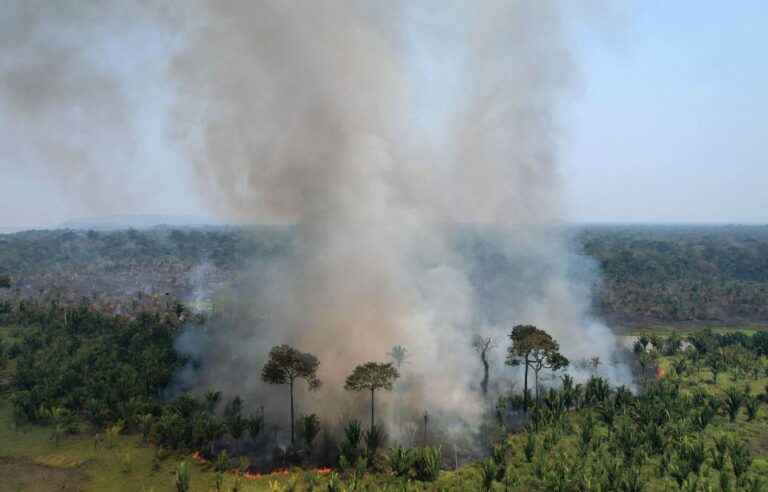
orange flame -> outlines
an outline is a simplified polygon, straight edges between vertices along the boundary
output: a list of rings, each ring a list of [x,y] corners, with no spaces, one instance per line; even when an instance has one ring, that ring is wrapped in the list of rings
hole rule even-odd
[[[248,480],[255,480],[276,475],[289,475],[290,471],[287,469],[277,469],[270,473],[264,474],[247,471],[243,474],[243,477]],[[236,474],[239,472],[235,472]]]
[[[256,480],[261,479],[262,475],[258,473],[253,473],[245,471],[244,475],[243,475],[245,479],[250,480]]]
[[[661,380],[663,378],[667,376],[666,371],[663,367],[659,366],[657,366],[656,371],[656,378],[657,380]]]
[[[198,463],[203,464],[207,463],[208,462],[199,451],[196,451],[196,452],[192,454],[192,459]]]

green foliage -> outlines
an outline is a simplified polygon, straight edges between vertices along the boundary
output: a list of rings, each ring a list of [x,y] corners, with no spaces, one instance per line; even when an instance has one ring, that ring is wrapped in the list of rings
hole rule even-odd
[[[730,227],[616,227],[583,228],[577,238],[584,252],[596,260],[603,275],[603,280],[596,293],[600,313],[627,319],[637,319],[649,314],[661,321],[683,321],[740,318],[746,315],[753,319],[768,319],[768,305],[757,301],[768,296],[768,263],[764,260],[768,251],[768,232],[765,227],[734,228]]]
[[[327,492],[343,492],[343,485],[339,476],[337,472],[334,471],[329,474],[327,485]]]
[[[507,463],[508,445],[507,441],[502,441],[502,443],[495,445],[492,450],[492,456],[491,458],[495,463],[497,471],[496,480],[502,481],[507,474]]]
[[[416,450],[416,458],[414,463],[415,477],[419,481],[431,482],[437,480],[440,472],[442,458],[441,457],[441,447],[423,447]]]
[[[272,384],[288,384],[290,391],[290,417],[291,443],[295,443],[294,400],[294,384],[296,379],[304,379],[308,384],[310,390],[316,390],[322,384],[317,375],[320,362],[314,355],[302,352],[287,345],[274,346],[270,351],[268,361],[262,369],[261,377],[263,381]]]
[[[206,410],[209,414],[214,415],[217,406],[221,399],[221,392],[214,390],[207,390],[204,396],[206,406]]]
[[[314,441],[320,431],[320,418],[315,414],[311,414],[307,415],[303,415],[299,417],[299,433],[307,449],[312,449]],[[257,420],[259,430],[261,426],[261,420],[259,416]],[[251,422],[257,422],[253,420],[252,419]]]
[[[175,486],[177,492],[190,492],[190,472],[188,464],[186,461],[182,461],[178,466],[175,477]]]
[[[389,466],[395,476],[403,478],[409,477],[415,464],[417,453],[413,450],[396,445],[389,450],[388,459]]]
[[[346,378],[345,389],[351,391],[370,391],[371,395],[371,428],[375,427],[374,406],[374,397],[375,391],[380,390],[391,391],[395,380],[399,377],[399,373],[392,363],[386,363],[366,362],[368,363],[356,366],[352,373]]]
[[[646,483],[641,475],[639,467],[633,466],[627,467],[622,475],[619,485],[619,489],[623,492],[644,492]]]
[[[734,473],[737,478],[741,478],[751,466],[753,460],[750,451],[747,446],[743,443],[732,441],[730,441],[729,452]]]
[[[482,484],[482,490],[488,492],[492,491],[493,485],[496,480],[498,472],[498,466],[495,460],[490,458],[480,462],[480,473]]]
[[[747,413],[747,420],[752,421],[756,418],[760,405],[760,399],[756,396],[750,395],[745,398],[745,406]]]
[[[531,325],[516,325],[509,334],[510,342],[507,353],[506,364],[512,366],[522,365],[526,366],[524,386],[524,395],[527,399],[528,379],[528,369],[533,370],[536,384],[535,389],[538,400],[538,376],[541,370],[546,369],[556,371],[569,365],[569,360],[559,352],[559,344],[545,331]],[[529,406],[526,401],[525,407]]]
[[[42,419],[39,409],[59,407],[73,414],[82,415],[99,427],[120,419],[130,421],[158,405],[158,393],[169,383],[174,372],[185,362],[174,350],[173,341],[178,329],[159,314],[143,314],[132,320],[121,317],[102,314],[85,306],[69,310],[52,305],[25,308],[24,316],[34,320],[39,327],[28,327],[20,331],[20,339],[14,351],[16,366],[12,397],[16,414],[19,419],[34,422]]]
[[[383,427],[374,425],[363,433],[363,439],[368,458],[372,460],[375,455],[384,444],[386,437]]]
[[[225,408],[224,415],[224,421],[227,431],[235,441],[238,447],[241,439],[248,428],[248,421],[242,414],[243,403],[240,397],[236,396],[233,400],[229,402]]]
[[[529,431],[527,434],[526,441],[524,448],[524,452],[525,458],[528,463],[532,462],[536,452],[536,437],[535,433]]]
[[[214,464],[215,476],[215,480],[216,492],[222,492],[223,488],[224,478],[224,474],[229,466],[229,458],[227,454],[226,450],[222,450],[217,456]]]
[[[734,386],[730,386],[725,392],[726,396],[724,401],[729,418],[731,422],[735,421],[743,404],[744,404],[746,398],[745,394]]]
[[[610,397],[611,391],[608,381],[600,377],[593,376],[588,381],[585,387],[585,391],[584,398],[586,403],[593,404],[597,404],[605,402]]]
[[[726,435],[719,436],[715,436],[714,441],[714,447],[709,450],[712,458],[712,464],[714,468],[721,472],[724,472],[727,463],[727,459],[731,444],[731,439]]]
[[[269,354],[269,359],[263,368],[261,375],[262,380],[270,384],[292,384],[295,379],[304,379],[308,382],[310,389],[317,389],[320,385],[320,381],[317,377],[317,371],[319,367],[319,362],[317,358],[311,354],[301,352],[287,345],[280,345],[272,348]]]
[[[360,455],[360,450],[359,448],[362,435],[362,430],[360,422],[357,420],[350,420],[344,428],[344,438],[341,445],[340,452],[341,458],[345,460],[348,464],[354,464]]]
[[[256,415],[252,415],[247,418],[246,424],[249,436],[252,440],[256,440],[258,436],[261,432],[263,428],[264,422],[263,412]],[[310,441],[310,442],[314,439],[314,435]],[[317,424],[319,425],[319,421]]]

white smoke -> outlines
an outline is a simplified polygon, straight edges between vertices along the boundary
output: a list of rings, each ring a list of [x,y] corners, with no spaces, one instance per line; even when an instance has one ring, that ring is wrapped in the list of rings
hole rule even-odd
[[[555,335],[567,356],[610,359],[616,344],[608,328],[588,317],[589,293],[570,277],[571,255],[559,225],[564,211],[557,163],[559,106],[572,87],[574,61],[566,37],[569,12],[557,1],[526,2],[499,0],[469,5],[464,2],[386,3],[369,1],[261,2],[200,2],[200,23],[189,38],[189,45],[174,63],[184,121],[203,122],[189,127],[189,155],[198,169],[201,189],[223,216],[245,221],[297,224],[295,250],[285,261],[258,270],[261,287],[241,293],[262,322],[228,332],[239,354],[249,353],[254,365],[242,388],[263,391],[257,377],[269,344],[289,343],[318,355],[325,387],[312,404],[329,413],[339,409],[344,378],[357,363],[381,359],[394,344],[405,344],[413,353],[407,397],[409,409],[439,408],[473,421],[484,409],[473,385],[480,367],[469,341],[475,329],[490,326],[500,344],[515,323],[533,323]],[[457,224],[483,224],[503,270],[478,276],[477,268],[457,246],[471,233]],[[219,384],[231,382],[231,364],[209,361],[209,378]],[[618,367],[608,375],[623,383],[629,372]],[[497,367],[502,365],[503,350],[497,350]]]

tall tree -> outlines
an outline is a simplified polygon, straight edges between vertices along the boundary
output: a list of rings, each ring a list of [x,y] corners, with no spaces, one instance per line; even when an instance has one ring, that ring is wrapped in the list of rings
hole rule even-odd
[[[290,389],[290,412],[291,444],[295,445],[294,387],[296,379],[303,379],[308,383],[310,391],[317,389],[321,383],[317,376],[317,371],[319,367],[319,361],[314,355],[302,352],[287,345],[280,345],[272,348],[269,355],[269,359],[263,368],[261,376],[262,380],[270,384],[288,384]]]
[[[384,363],[368,362],[362,365],[358,365],[350,375],[346,379],[345,389],[352,391],[356,391],[369,390],[371,394],[371,429],[373,429],[375,424],[375,390],[381,389],[391,391],[395,380],[399,377],[399,373],[392,363]]]
[[[569,360],[559,353],[559,344],[546,332],[532,325],[517,325],[512,330],[509,336],[511,343],[508,349],[506,364],[512,366],[524,365],[525,370],[524,377],[524,407],[527,412],[528,404],[528,379],[529,369],[533,370],[535,375],[536,395],[538,401],[538,377],[541,370],[545,368],[555,370],[565,367],[569,364]]]
[[[488,355],[489,351],[496,347],[491,337],[484,337],[478,334],[473,338],[472,345],[474,350],[479,354],[484,371],[484,375],[481,384],[481,389],[484,396],[486,396],[488,391],[489,377],[490,365],[488,359]]]

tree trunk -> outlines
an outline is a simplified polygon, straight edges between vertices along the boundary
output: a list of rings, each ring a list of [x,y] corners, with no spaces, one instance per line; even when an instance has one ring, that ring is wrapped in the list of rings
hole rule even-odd
[[[538,406],[539,400],[539,389],[538,378],[539,370],[534,369],[535,373],[535,390],[536,402]]]
[[[291,442],[292,448],[295,443],[294,424],[295,426],[294,417],[294,381],[292,378],[290,381],[290,415],[291,423],[290,421],[291,437]]]
[[[375,390],[371,388],[371,430],[372,430],[375,424],[375,412],[374,414],[375,401],[374,394]]]
[[[529,366],[527,356],[524,361],[525,366],[524,379],[524,412],[527,413],[529,404],[528,399],[528,372]]]
[[[481,388],[483,396],[487,396],[489,379],[489,364],[487,360],[486,353],[484,350],[481,354],[481,359],[483,364],[484,370],[484,375],[483,379],[481,383]]]

